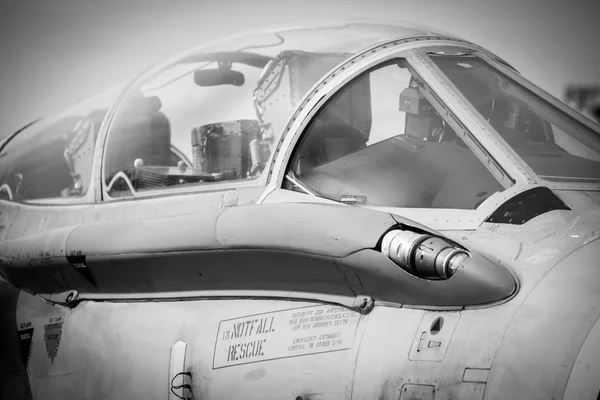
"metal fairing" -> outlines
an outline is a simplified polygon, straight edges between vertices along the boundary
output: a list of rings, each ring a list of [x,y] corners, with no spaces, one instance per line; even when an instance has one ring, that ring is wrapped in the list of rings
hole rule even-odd
[[[368,295],[375,299],[400,304],[447,307],[460,307],[497,302],[516,292],[515,282],[509,272],[478,255],[472,256],[479,269],[462,269],[449,281],[435,282],[419,279],[400,269],[377,249],[381,235],[398,224],[390,215],[364,209],[314,204],[272,204],[260,206],[242,206],[178,217],[102,222],[58,229],[3,242],[0,247],[4,255],[1,270],[4,276],[23,290],[48,296],[77,291],[79,299],[119,297],[120,293],[132,298],[146,298],[155,293],[170,293],[174,297],[198,290],[197,296],[206,296],[217,290],[245,291],[265,291],[265,295],[272,291],[284,297],[313,296],[349,296],[349,306],[354,302],[353,293]],[[36,254],[29,252],[32,247],[41,252]],[[320,225],[321,229],[316,233],[313,228]],[[373,274],[374,265],[378,272]]]
[[[89,192],[80,199],[58,198],[28,202],[0,201],[0,399],[126,398],[176,399],[440,399],[598,399],[600,295],[600,202],[597,183],[542,180],[427,57],[430,52],[476,53],[544,100],[588,128],[597,128],[523,79],[506,63],[477,45],[426,30],[406,30],[401,36],[391,24],[372,32],[359,23],[362,51],[344,49],[338,54],[353,54],[322,75],[301,98],[298,92],[289,115],[278,115],[282,128],[261,174],[245,180],[162,186],[118,198],[108,195],[102,162],[111,127],[131,89],[165,67],[159,66],[133,82],[109,109],[98,133]],[[471,209],[417,208],[342,204],[314,193],[288,190],[284,185],[290,159],[312,119],[341,88],[364,71],[397,58],[405,59],[426,83],[459,137],[502,187]],[[261,61],[261,65],[284,51],[281,31],[272,31],[276,52]],[[193,168],[178,164],[182,177],[195,174]],[[285,79],[283,66],[265,65]],[[308,64],[313,73],[330,62]],[[176,59],[193,61],[194,51]],[[334,39],[322,34],[325,48]],[[294,40],[295,28],[284,32]],[[425,276],[422,271],[444,272]]]

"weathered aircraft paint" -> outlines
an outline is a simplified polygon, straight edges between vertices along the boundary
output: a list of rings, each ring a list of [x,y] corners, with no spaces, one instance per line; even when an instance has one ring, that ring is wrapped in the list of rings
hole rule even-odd
[[[382,24],[336,23],[265,31],[202,47],[150,70],[119,93],[111,91],[52,118],[34,123],[0,144],[0,397],[4,399],[104,398],[211,399],[252,398],[301,399],[596,399],[600,394],[600,239],[600,139],[598,126],[531,84],[502,59],[471,43],[424,29]]]

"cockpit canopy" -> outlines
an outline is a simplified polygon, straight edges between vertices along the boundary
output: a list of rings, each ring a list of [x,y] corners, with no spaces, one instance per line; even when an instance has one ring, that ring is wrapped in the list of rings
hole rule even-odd
[[[241,35],[192,50],[143,74],[123,91],[119,87],[55,117],[43,120],[25,128],[0,149],[0,198],[16,201],[57,202],[94,201],[92,187],[105,199],[162,193],[167,189],[190,190],[230,181],[266,185],[264,170],[273,158],[287,123],[313,85],[350,58],[380,43],[437,34],[426,29],[394,24],[344,23],[325,23],[303,27],[295,27]],[[474,131],[452,115],[439,85],[435,90],[420,74],[426,68],[461,94],[473,110],[472,117],[485,122],[497,133],[496,151],[517,155],[544,181],[600,182],[600,141],[598,133],[519,82],[516,74],[499,59],[461,41],[448,46],[420,44],[418,58],[407,56],[408,49],[350,78],[350,82],[336,89],[307,124],[285,167],[285,188],[339,201],[346,197],[369,197],[369,206],[476,209],[486,198],[515,182],[508,176],[497,177],[498,167],[491,150],[483,148]]]
[[[422,34],[426,31],[395,26],[348,23],[343,24],[284,29],[242,37],[197,49],[153,71],[136,82],[125,97],[113,120],[108,137],[104,178],[107,194],[112,197],[129,196],[138,192],[176,185],[182,187],[204,183],[255,178],[260,175],[276,144],[287,120],[302,98],[316,82],[334,67],[364,48],[389,39]],[[161,105],[158,109],[145,107],[148,102]]]

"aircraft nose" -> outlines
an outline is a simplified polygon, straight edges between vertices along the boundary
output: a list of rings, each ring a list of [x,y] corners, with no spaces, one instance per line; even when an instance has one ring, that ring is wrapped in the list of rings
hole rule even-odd
[[[541,399],[556,398],[598,399],[600,387],[600,332],[600,237],[587,242],[556,264],[533,288],[526,296],[507,329],[494,362],[485,398],[518,398]]]

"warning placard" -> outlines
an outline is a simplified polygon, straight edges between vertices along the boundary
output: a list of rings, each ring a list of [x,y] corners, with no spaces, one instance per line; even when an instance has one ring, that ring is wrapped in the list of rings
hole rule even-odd
[[[46,346],[47,354],[50,359],[52,364],[57,355],[60,342],[62,335],[63,325],[64,321],[64,317],[61,316],[57,317],[49,317],[49,323],[44,325],[44,339]]]
[[[21,323],[19,327],[18,333],[20,350],[21,354],[21,359],[27,369],[31,352],[33,335],[34,329],[31,322],[27,322],[25,323]]]
[[[338,306],[314,306],[248,316],[220,322],[216,340],[213,369],[274,359],[343,350],[352,348],[360,314]]]

